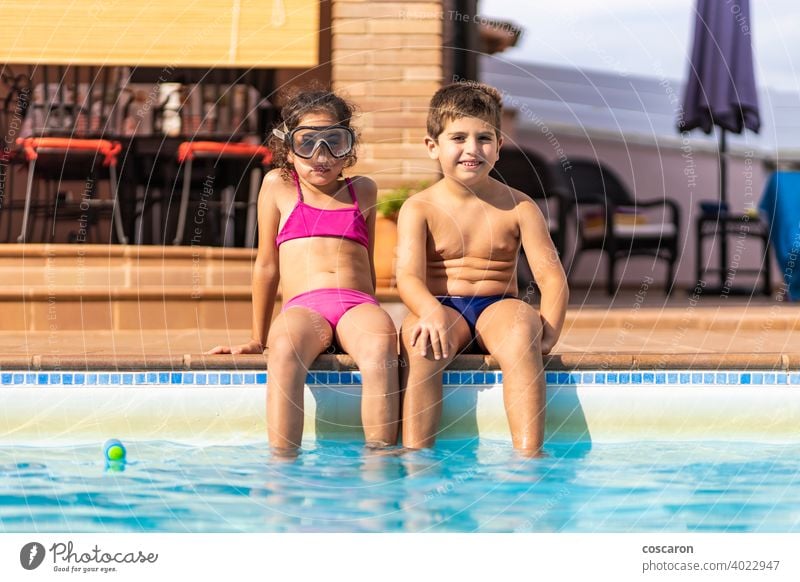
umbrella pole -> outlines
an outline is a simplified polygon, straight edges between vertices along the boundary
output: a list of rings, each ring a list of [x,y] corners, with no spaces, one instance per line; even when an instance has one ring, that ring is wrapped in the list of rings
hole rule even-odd
[[[726,137],[727,131],[723,128],[719,128],[719,155],[720,153],[719,162],[720,175],[719,178],[719,192],[720,200],[723,204],[727,204],[727,150]]]
[[[721,213],[727,213],[727,155],[726,132],[724,128],[719,127],[719,199],[721,203]],[[720,264],[720,289],[725,289],[727,277],[728,263],[728,251],[726,227],[724,222],[721,229],[720,252],[719,256]]]

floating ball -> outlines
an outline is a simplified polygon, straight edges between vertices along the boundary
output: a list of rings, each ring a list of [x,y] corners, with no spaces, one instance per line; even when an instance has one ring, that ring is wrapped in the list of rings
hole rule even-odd
[[[126,457],[126,450],[123,444],[118,439],[110,439],[103,445],[105,460],[119,462],[124,461]]]

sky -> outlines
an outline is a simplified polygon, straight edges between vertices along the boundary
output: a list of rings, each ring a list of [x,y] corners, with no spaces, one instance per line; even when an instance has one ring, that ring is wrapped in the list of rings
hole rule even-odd
[[[517,47],[508,50],[496,56],[512,60],[618,72],[630,75],[657,76],[681,81],[687,75],[687,59],[690,49],[695,0],[564,0],[557,2],[538,0],[479,0],[480,16],[510,20],[524,27],[525,33]],[[757,81],[760,85],[776,90],[800,93],[800,2],[796,0],[751,0],[751,13]]]

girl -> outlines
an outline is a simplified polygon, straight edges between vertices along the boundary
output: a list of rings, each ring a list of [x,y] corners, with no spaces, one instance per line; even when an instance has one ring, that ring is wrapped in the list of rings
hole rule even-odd
[[[274,452],[292,454],[300,445],[303,427],[303,389],[307,370],[318,355],[335,343],[352,356],[362,373],[362,421],[368,446],[381,447],[396,444],[399,409],[397,337],[393,322],[374,297],[375,277],[373,257],[377,185],[367,177],[342,178],[342,171],[356,162],[356,136],[349,124],[355,108],[331,91],[313,90],[295,95],[282,109],[282,122],[270,138],[274,168],[265,178],[258,199],[259,244],[253,274],[253,328],[251,341],[237,346],[218,346],[208,353],[261,354],[268,347],[267,421],[269,442]],[[284,303],[281,313],[271,322],[279,279]]]

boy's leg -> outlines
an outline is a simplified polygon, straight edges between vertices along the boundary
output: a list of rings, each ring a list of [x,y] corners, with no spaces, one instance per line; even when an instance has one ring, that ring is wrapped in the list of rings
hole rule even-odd
[[[300,446],[302,437],[304,416],[303,390],[308,368],[320,353],[331,344],[333,336],[330,324],[318,313],[302,307],[293,307],[281,313],[272,324],[268,340],[268,366],[267,411],[268,436],[270,445],[276,452],[288,452]]]
[[[443,372],[446,367],[471,340],[471,333],[465,320],[454,309],[446,308],[448,316],[447,331],[451,341],[450,358],[435,360],[429,345],[426,356],[421,355],[421,346],[410,346],[410,333],[419,318],[412,314],[408,315],[401,326],[400,339],[401,358],[407,365],[401,369],[401,385],[403,392],[403,446],[410,448],[424,448],[433,446],[438,431],[442,407],[442,382]]]
[[[361,372],[362,380],[362,401],[361,414],[367,446],[392,446],[397,443],[399,415],[399,389],[397,335],[394,324],[389,315],[377,305],[362,304],[346,312],[337,325],[336,337],[341,348],[352,356]]]
[[[514,449],[533,455],[540,453],[544,438],[546,387],[541,350],[542,323],[538,311],[525,302],[515,299],[504,299],[486,308],[477,321],[476,332],[479,344],[497,360],[503,373],[504,402],[510,427]]]

